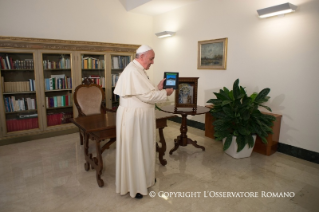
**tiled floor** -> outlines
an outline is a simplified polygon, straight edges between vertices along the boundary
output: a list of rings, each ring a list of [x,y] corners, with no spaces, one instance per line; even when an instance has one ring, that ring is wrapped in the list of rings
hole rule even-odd
[[[97,185],[94,170],[84,171],[83,147],[79,145],[79,133],[4,146],[0,146],[0,212],[37,211],[41,212],[52,211],[56,212],[91,211],[184,211],[246,211],[319,211],[319,165],[283,154],[276,153],[271,156],[265,156],[254,152],[250,158],[242,159],[234,159],[222,152],[222,144],[204,136],[204,131],[188,127],[188,136],[207,148],[204,152],[191,146],[181,147],[171,155],[167,153],[173,146],[173,140],[179,133],[179,124],[170,121],[164,131],[167,144],[167,152],[165,156],[169,164],[162,166],[157,160],[156,171],[157,183],[148,190],[155,192],[155,197],[145,196],[140,200],[132,198],[128,195],[121,196],[115,193],[115,144],[103,154],[104,170],[102,177],[105,185],[102,189]],[[285,194],[291,197],[275,197],[275,195]],[[235,195],[235,197],[227,197],[227,195]],[[159,194],[164,194],[161,198]]]

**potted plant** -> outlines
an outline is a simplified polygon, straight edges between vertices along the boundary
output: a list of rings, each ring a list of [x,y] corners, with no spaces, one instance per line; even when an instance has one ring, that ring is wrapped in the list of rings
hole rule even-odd
[[[275,117],[273,116],[261,113],[258,108],[263,107],[270,111],[272,109],[262,104],[268,101],[270,97],[266,95],[270,92],[270,88],[265,88],[258,93],[254,93],[249,96],[246,93],[245,88],[239,85],[239,78],[233,83],[233,90],[230,90],[225,87],[218,92],[214,92],[216,99],[211,99],[206,102],[208,103],[212,103],[213,107],[210,112],[215,119],[213,123],[215,131],[214,137],[218,140],[223,140],[223,150],[228,154],[232,153],[234,158],[241,158],[250,156],[255,143],[256,135],[260,137],[263,143],[267,143],[266,137],[267,137],[269,133],[273,134],[272,128]]]

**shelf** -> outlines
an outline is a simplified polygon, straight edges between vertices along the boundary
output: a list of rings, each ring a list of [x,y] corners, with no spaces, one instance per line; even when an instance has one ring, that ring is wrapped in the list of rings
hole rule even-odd
[[[71,71],[71,69],[44,69],[44,71]]]
[[[5,72],[14,71],[34,71],[34,69],[2,69],[1,72]]]
[[[7,95],[18,94],[31,94],[29,93],[34,94],[37,92],[33,91],[25,91],[23,92],[17,92],[3,93],[3,95]]]
[[[57,89],[55,90],[45,90],[45,92],[53,92],[66,91],[72,91],[72,89]]]
[[[28,113],[37,112],[37,109],[33,110],[24,110],[9,112],[5,112],[5,114],[10,114],[23,113]]]
[[[82,69],[82,71],[104,71],[104,69]]]
[[[49,110],[60,109],[71,108],[74,106],[72,105],[70,106],[57,107],[47,108],[45,109]]]

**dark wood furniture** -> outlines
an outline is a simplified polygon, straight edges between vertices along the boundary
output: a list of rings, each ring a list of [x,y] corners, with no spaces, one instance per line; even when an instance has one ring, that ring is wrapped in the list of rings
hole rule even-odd
[[[82,84],[76,87],[74,93],[74,103],[78,111],[78,113],[79,117],[91,115],[96,114],[104,114],[107,112],[105,111],[112,112],[116,112],[112,110],[105,107],[105,93],[103,89],[98,85],[94,84],[93,80],[92,80],[88,78],[86,76],[82,82]],[[84,133],[82,132],[84,131],[79,128],[80,138],[80,144],[83,145],[83,139]]]
[[[271,113],[266,112],[262,112],[262,113],[274,116],[276,119],[274,122],[274,126],[272,126],[273,134],[268,134],[267,138],[267,144],[264,144],[259,136],[257,136],[255,144],[253,151],[265,155],[269,156],[277,151],[279,139],[281,122],[282,115]],[[210,114],[212,113],[206,113],[205,118],[205,136],[214,139],[214,135],[215,131],[214,132],[214,127],[212,124],[214,120],[214,117]],[[212,105],[207,105],[206,107],[210,109],[211,107],[212,109]]]
[[[206,148],[197,144],[197,141],[193,141],[193,140],[187,137],[187,116],[190,115],[195,116],[193,115],[198,115],[207,113],[210,109],[205,107],[199,106],[197,106],[197,110],[194,111],[193,108],[176,108],[175,106],[169,105],[171,106],[164,106],[160,108],[159,109],[165,112],[174,114],[178,114],[182,116],[182,121],[180,130],[181,134],[175,139],[174,140],[174,148],[170,150],[169,154],[171,154],[179,148],[179,146],[186,146],[189,144],[191,144],[197,148],[201,148],[204,152]]]
[[[82,116],[71,120],[83,133],[84,137],[84,149],[85,161],[84,167],[86,171],[90,171],[90,166],[96,170],[96,179],[99,186],[102,187],[105,185],[101,177],[103,166],[102,153],[107,149],[109,149],[110,145],[115,142],[116,138],[116,113],[112,112],[106,112],[105,114],[101,114],[86,116]],[[156,151],[159,152],[159,160],[162,165],[166,165],[167,161],[162,157],[165,155],[166,147],[166,143],[164,137],[163,130],[167,125],[167,118],[174,117],[175,115],[170,114],[159,111],[156,111],[156,128],[159,129],[159,133],[161,146],[160,148],[157,142],[156,147]],[[93,157],[92,153],[89,153],[89,137],[95,141],[96,147],[96,157]],[[100,147],[100,142],[106,139],[110,139],[107,143]]]

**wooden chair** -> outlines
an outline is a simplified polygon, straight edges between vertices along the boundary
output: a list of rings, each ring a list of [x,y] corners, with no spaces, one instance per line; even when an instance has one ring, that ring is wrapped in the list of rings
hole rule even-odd
[[[80,85],[75,88],[74,95],[74,102],[76,107],[78,111],[79,117],[83,116],[87,116],[97,114],[106,113],[106,111],[110,112],[114,112],[116,111],[106,108],[105,96],[105,92],[104,91],[99,85],[95,84],[94,84],[93,80],[92,80],[88,78],[84,78],[81,85]],[[79,131],[80,135],[80,144],[83,145],[83,133],[80,129]]]

